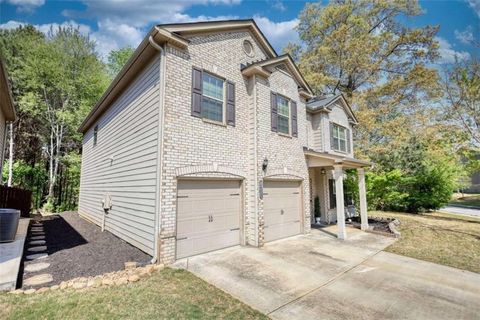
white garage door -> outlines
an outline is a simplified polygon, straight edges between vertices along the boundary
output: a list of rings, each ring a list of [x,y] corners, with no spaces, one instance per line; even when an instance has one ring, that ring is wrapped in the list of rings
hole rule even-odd
[[[240,180],[186,180],[178,182],[177,217],[177,259],[240,244],[240,226],[241,198]]]
[[[270,241],[287,237],[299,234],[301,232],[300,213],[301,203],[300,182],[282,181],[264,181],[264,216],[265,226],[264,233],[265,241]]]

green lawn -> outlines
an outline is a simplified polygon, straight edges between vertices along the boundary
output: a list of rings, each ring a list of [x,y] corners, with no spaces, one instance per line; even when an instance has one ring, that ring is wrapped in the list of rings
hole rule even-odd
[[[375,211],[368,214],[371,216],[378,216],[398,218],[401,222],[399,229],[401,236],[397,241],[386,249],[386,251],[419,259],[475,272],[480,273],[480,219],[472,217],[462,216],[436,212],[427,214],[410,214],[404,213]]]
[[[81,291],[58,291],[41,294],[25,295],[0,294],[0,319],[164,319],[268,319],[264,315],[237,300],[231,296],[184,270],[166,269],[156,272],[150,277],[133,284],[92,289],[85,289]]]
[[[470,207],[475,207],[480,208],[480,195],[478,194],[473,194],[471,195],[467,195],[455,197],[456,198],[449,203],[451,205],[460,205]]]

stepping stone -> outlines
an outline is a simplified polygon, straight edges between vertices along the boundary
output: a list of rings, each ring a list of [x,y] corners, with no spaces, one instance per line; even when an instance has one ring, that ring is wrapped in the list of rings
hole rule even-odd
[[[32,245],[45,245],[46,243],[46,241],[44,240],[33,240],[35,241],[31,241],[27,244]]]
[[[38,252],[47,250],[47,246],[35,246],[37,247],[32,247],[27,249],[28,251],[33,252]]]
[[[23,285],[28,286],[35,286],[40,285],[53,281],[53,278],[51,274],[39,274],[41,275],[36,275],[26,279],[23,281]]]
[[[44,232],[43,228],[32,228],[31,231],[34,232]]]
[[[38,253],[40,254],[35,254],[27,255],[26,258],[28,260],[34,260],[43,259],[48,257],[48,254],[46,253]]]
[[[45,236],[43,235],[39,236],[34,236],[30,237],[30,240],[44,240],[45,238]]]
[[[49,267],[50,265],[50,263],[42,262],[38,262],[40,263],[33,263],[25,265],[24,270],[27,272],[35,272],[40,271]]]

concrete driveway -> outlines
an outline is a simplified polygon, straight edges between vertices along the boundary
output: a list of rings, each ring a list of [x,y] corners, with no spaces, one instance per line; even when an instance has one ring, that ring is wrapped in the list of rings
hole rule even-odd
[[[365,233],[355,229],[349,229],[349,240],[342,241],[323,231],[313,230],[311,235],[299,236],[270,243],[260,249],[248,247],[236,247],[197,256],[177,262],[176,266],[186,268],[198,276],[229,293],[246,303],[275,319],[478,319],[480,312],[480,274],[473,273],[388,253],[381,251],[393,242],[391,238]]]
[[[480,209],[478,208],[474,208],[455,206],[447,206],[441,209],[440,210],[440,211],[448,213],[463,215],[469,216],[480,217]]]

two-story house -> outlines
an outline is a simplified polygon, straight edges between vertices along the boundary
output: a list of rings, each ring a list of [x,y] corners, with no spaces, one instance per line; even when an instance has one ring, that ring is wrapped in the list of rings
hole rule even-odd
[[[78,130],[84,134],[79,209],[80,215],[152,255],[154,259],[166,263],[182,258],[235,245],[261,246],[266,242],[310,232],[313,197],[318,196],[321,200],[322,220],[327,223],[338,221],[340,239],[345,237],[343,182],[344,168],[359,168],[360,204],[363,227],[367,227],[367,218],[363,168],[370,164],[353,158],[352,130],[357,121],[352,111],[342,96],[316,98],[290,56],[277,54],[252,19],[210,22],[158,25],[151,30]]]

